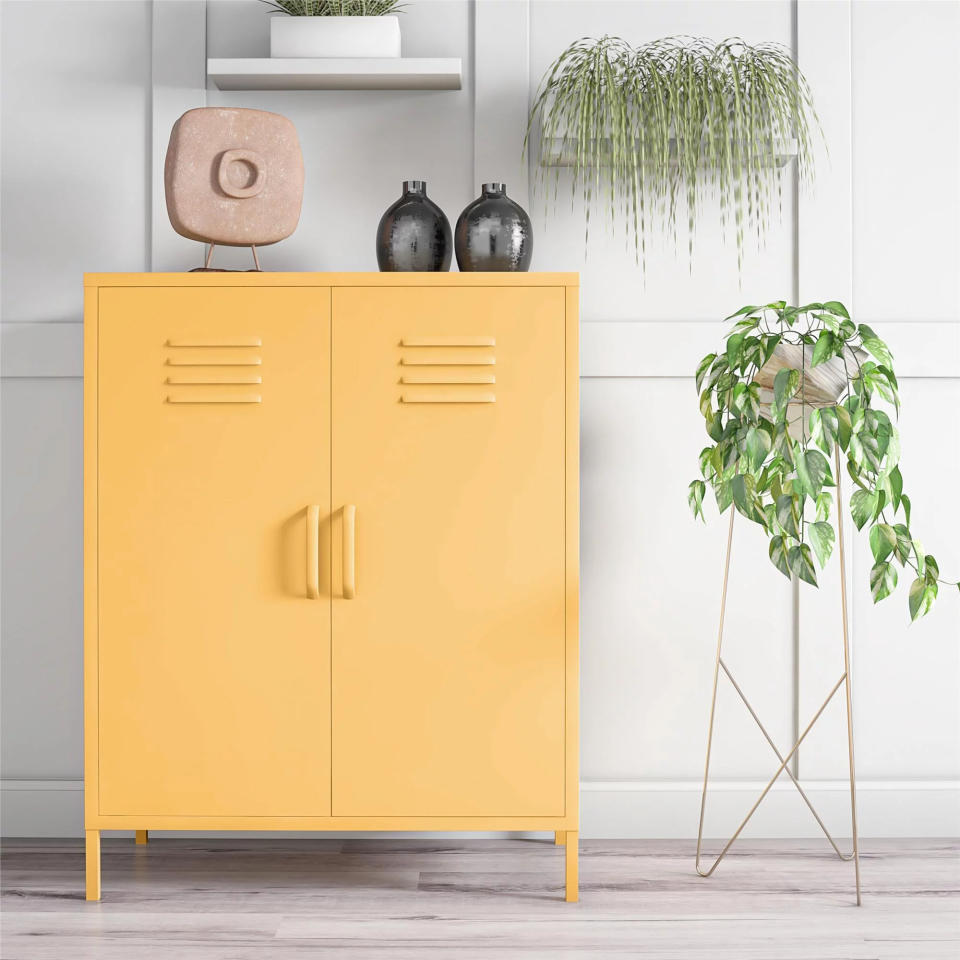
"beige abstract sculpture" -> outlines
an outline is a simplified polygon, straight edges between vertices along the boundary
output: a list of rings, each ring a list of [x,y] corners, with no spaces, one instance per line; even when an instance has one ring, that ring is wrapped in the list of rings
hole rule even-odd
[[[183,237],[211,244],[204,269],[209,269],[215,244],[251,247],[256,268],[260,269],[256,246],[276,243],[294,232],[300,217],[304,179],[303,162],[296,130],[290,119],[274,113],[250,109],[198,108],[183,113],[172,129],[165,160],[164,179],[167,210],[173,229]]]

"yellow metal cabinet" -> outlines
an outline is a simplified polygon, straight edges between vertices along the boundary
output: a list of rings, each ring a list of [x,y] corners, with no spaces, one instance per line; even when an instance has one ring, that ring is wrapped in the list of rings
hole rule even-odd
[[[391,829],[552,830],[567,852],[566,899],[576,899],[578,806],[577,505],[577,280],[572,274],[147,274],[86,277],[85,432],[85,666],[87,895],[99,898],[99,831],[165,829]]]

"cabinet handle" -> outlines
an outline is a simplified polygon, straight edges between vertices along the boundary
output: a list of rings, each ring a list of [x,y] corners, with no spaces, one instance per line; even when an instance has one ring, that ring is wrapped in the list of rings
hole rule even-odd
[[[343,509],[343,564],[342,579],[343,587],[342,591],[344,599],[354,599],[356,591],[355,568],[355,542],[356,520],[356,506],[347,504]]]
[[[307,509],[306,550],[306,578],[307,596],[311,599],[319,599],[320,595],[319,576],[319,544],[320,510],[319,505],[310,505]]]

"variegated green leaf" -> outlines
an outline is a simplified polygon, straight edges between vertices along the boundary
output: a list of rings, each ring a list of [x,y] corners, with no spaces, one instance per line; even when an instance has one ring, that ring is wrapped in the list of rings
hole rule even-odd
[[[898,577],[896,569],[891,562],[879,561],[872,567],[870,575],[870,586],[874,603],[878,602],[891,594],[897,584]]]
[[[929,581],[918,577],[911,585],[909,596],[909,609],[912,622],[928,613],[937,595],[938,589],[936,581]]]
[[[699,516],[702,520],[704,517],[702,505],[706,489],[705,482],[697,480],[692,482],[689,486],[688,491],[688,503],[693,513],[695,518]]]
[[[885,523],[880,523],[870,527],[869,540],[874,559],[878,563],[885,560],[897,547],[897,536],[893,527]]]
[[[793,547],[788,552],[788,562],[790,567],[800,579],[817,587],[817,580],[809,545],[804,543]]]
[[[785,413],[788,404],[796,393],[800,383],[800,371],[783,367],[776,375],[774,381],[774,396],[773,411],[775,418],[781,418]]]
[[[789,579],[792,575],[788,560],[788,549],[784,537],[778,535],[771,538],[769,545],[769,556],[772,562],[781,573]]]
[[[865,490],[858,490],[853,493],[850,502],[850,509],[855,524],[858,530],[863,528],[873,517],[877,502],[876,495]]]
[[[821,568],[825,566],[832,552],[834,541],[834,529],[829,523],[819,521],[809,525],[807,529],[810,541]]]
[[[709,370],[711,365],[717,356],[714,352],[703,358],[696,371],[696,387],[699,393],[703,381]]]

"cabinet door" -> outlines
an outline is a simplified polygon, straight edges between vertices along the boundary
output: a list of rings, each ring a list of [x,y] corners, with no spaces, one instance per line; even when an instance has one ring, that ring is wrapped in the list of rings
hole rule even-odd
[[[335,289],[333,295],[333,702],[333,813],[337,816],[550,816],[564,813],[564,295],[559,288]]]
[[[329,289],[115,288],[99,292],[99,812],[104,815],[265,816],[329,814]]]

